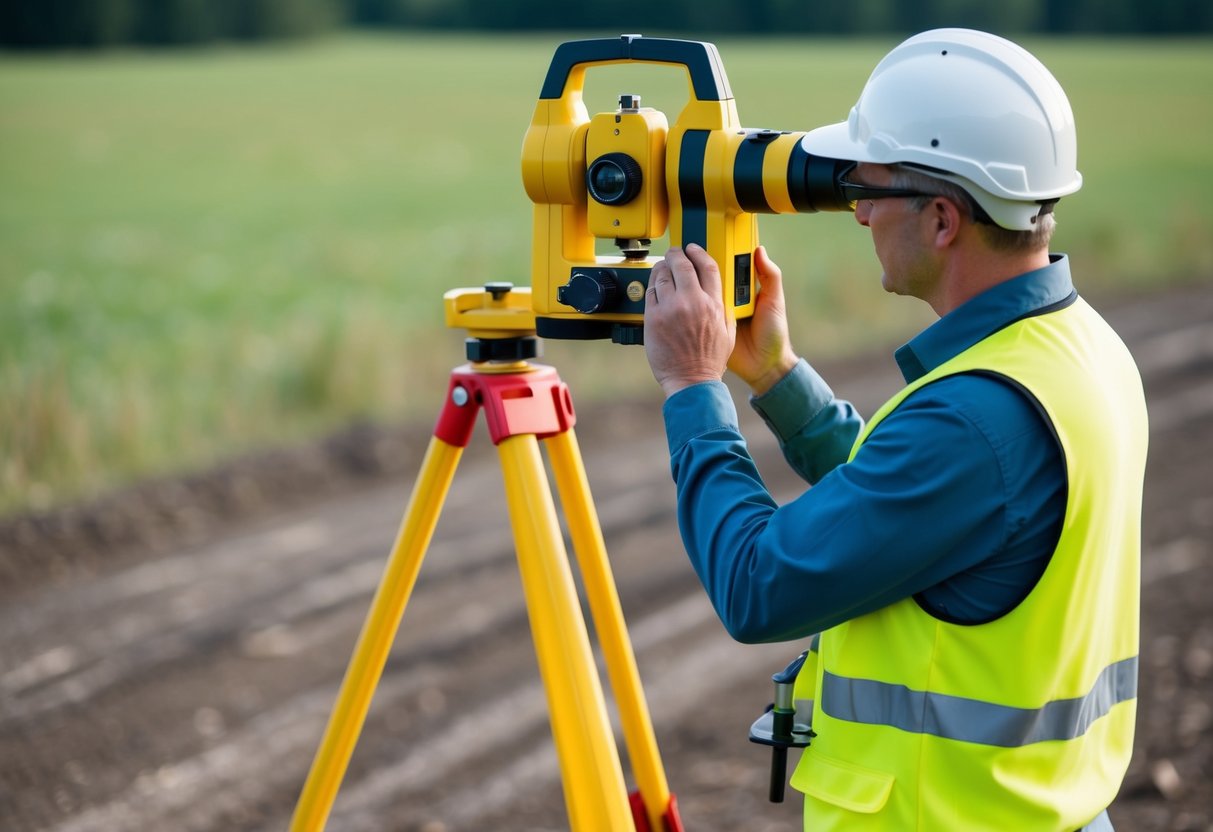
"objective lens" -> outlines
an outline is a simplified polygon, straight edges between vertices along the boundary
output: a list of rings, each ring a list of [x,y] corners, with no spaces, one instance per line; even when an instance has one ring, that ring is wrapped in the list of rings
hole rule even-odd
[[[596,198],[600,201],[609,203],[615,201],[625,190],[627,183],[626,174],[616,165],[610,162],[597,164],[591,173],[592,179],[591,188]]]
[[[621,153],[612,153],[600,157],[592,163],[587,171],[586,178],[587,187],[590,195],[595,201],[605,205],[620,205],[628,203],[639,193],[643,178],[641,166],[631,157]]]

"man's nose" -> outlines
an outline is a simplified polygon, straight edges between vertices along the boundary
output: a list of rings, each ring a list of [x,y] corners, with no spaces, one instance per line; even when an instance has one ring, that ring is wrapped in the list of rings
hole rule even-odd
[[[868,227],[872,206],[872,200],[860,200],[856,204],[855,215],[856,220],[861,226]]]

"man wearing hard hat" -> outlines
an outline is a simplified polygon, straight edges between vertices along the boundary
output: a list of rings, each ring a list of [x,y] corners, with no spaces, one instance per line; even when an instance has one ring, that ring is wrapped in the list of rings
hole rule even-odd
[[[898,46],[877,65],[847,121],[809,132],[803,142],[808,153],[855,162],[845,177],[858,223],[870,229],[886,290],[928,302],[940,318],[895,355],[907,385],[865,423],[791,348],[779,270],[761,249],[755,261],[762,287],[754,317],[734,326],[721,311],[719,270],[702,249],[672,250],[653,271],[645,316],[647,355],[666,395],[665,414],[682,533],[689,556],[727,629],[742,642],[813,639],[814,649],[796,681],[796,702],[815,732],[790,781],[804,796],[806,830],[1103,830],[1130,758],[1136,705],[1141,496],[1148,438],[1140,374],[1121,340],[1074,290],[1067,257],[1049,252],[1056,202],[1080,189],[1073,115],[1064,91],[1045,67],[1024,49],[994,35],[952,28],[919,34]],[[752,404],[776,434],[789,462],[813,487],[782,507],[769,496],[745,447],[722,375],[727,366],[752,387]]]

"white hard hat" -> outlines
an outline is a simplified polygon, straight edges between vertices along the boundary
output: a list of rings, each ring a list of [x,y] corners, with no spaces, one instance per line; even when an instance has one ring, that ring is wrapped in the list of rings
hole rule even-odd
[[[1076,168],[1076,135],[1072,109],[1059,83],[1035,57],[1014,43],[991,34],[965,29],[938,29],[915,35],[892,50],[873,71],[847,121],[811,130],[803,140],[803,148],[813,155],[880,164],[904,163],[929,168],[926,173],[954,182],[967,190],[998,225],[1011,229],[1030,230],[1037,216],[1059,198],[1078,191],[1083,180]]]

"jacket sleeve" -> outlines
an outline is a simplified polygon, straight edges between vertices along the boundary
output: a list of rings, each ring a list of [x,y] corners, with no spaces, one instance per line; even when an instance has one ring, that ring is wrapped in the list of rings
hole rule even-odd
[[[839,464],[796,499],[779,506],[767,490],[741,436],[728,389],[718,381],[684,389],[667,400],[664,413],[676,488],[679,529],[689,558],[725,628],[736,640],[749,643],[797,640],[922,591],[974,567],[1002,549],[1008,532],[1003,467],[989,439],[939,383],[931,393],[917,392],[878,426],[850,463]]]
[[[791,468],[810,484],[817,482],[836,467],[846,461],[855,440],[864,425],[863,419],[849,402],[836,399],[830,387],[805,360],[801,359],[789,373],[762,396],[751,397],[750,404],[778,439],[784,456]]]

